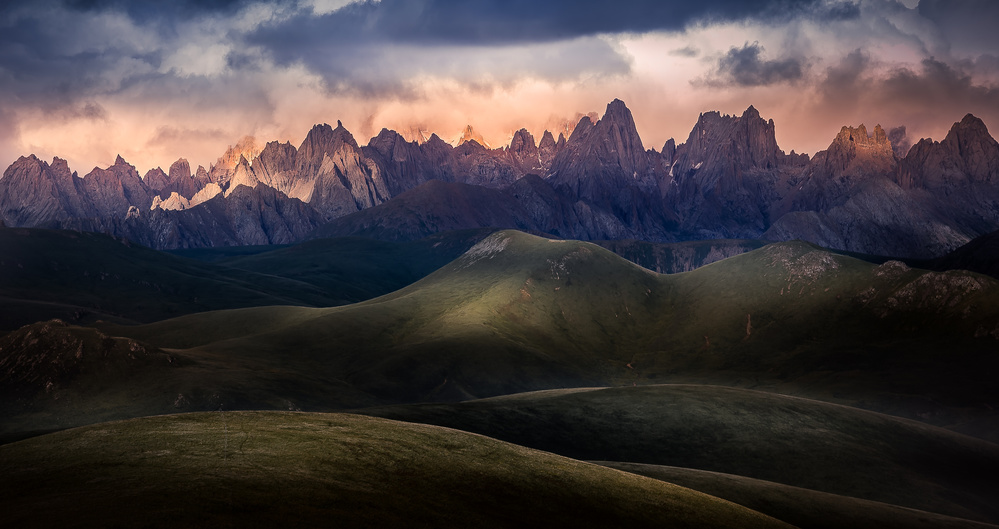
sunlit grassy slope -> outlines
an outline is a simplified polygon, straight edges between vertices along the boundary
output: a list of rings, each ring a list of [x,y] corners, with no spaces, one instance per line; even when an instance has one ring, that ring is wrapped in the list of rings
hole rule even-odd
[[[758,391],[702,385],[665,385],[661,386],[552,390],[450,404],[425,404],[361,410],[366,414],[456,428],[579,459],[630,462],[682,467],[733,474],[847,496],[856,497],[991,522],[999,521],[999,483],[994,478],[999,472],[999,445],[909,420],[838,405]]]
[[[790,527],[754,511],[678,486],[449,429],[347,415],[264,412],[186,414],[108,423],[51,434],[0,447],[0,525],[7,527],[609,527]]]

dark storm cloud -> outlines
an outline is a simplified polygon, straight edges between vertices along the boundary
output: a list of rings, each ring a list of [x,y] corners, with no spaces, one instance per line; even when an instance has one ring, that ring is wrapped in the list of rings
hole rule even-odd
[[[952,50],[958,54],[974,56],[983,53],[995,53],[999,48],[999,32],[996,27],[999,22],[999,1],[993,0],[921,0],[917,8],[920,15],[934,22],[951,46]]]
[[[717,72],[707,83],[712,84],[724,84],[743,86],[762,86],[800,80],[803,75],[804,66],[802,59],[792,58],[780,60],[766,60],[761,57],[764,49],[756,42],[752,44],[747,43],[741,48],[732,47],[718,62]]]
[[[551,41],[604,33],[641,32],[657,30],[679,30],[695,20],[737,20],[760,16],[766,17],[812,8],[820,0],[704,0],[693,2],[686,0],[636,0],[613,2],[601,0],[556,1],[522,0],[487,0],[471,2],[464,0],[369,0],[321,17],[303,15],[262,31],[255,36],[256,41],[277,48],[308,47],[311,42],[373,40],[423,44],[480,45]]]
[[[172,21],[173,19],[185,20],[206,14],[233,14],[241,8],[251,3],[251,0],[153,0],[149,1],[127,0],[66,0],[61,3],[69,9],[84,12],[96,12],[115,11],[125,13],[132,19],[140,23]]]
[[[695,57],[700,53],[696,48],[689,46],[684,46],[686,47],[671,50],[667,53],[672,56],[689,57]]]
[[[887,99],[916,104],[944,106],[953,105],[971,109],[999,109],[999,87],[974,83],[973,76],[960,65],[951,65],[933,58],[923,59],[920,72],[904,68],[894,71],[882,84],[884,95]]]
[[[925,134],[925,130],[937,124],[958,121],[967,113],[972,113],[988,122],[999,122],[999,86],[985,82],[977,82],[971,70],[977,66],[971,61],[948,63],[932,58],[923,59],[918,68],[897,68],[886,71],[860,49],[849,54],[838,64],[828,69],[820,82],[821,105],[837,115],[848,116],[862,114],[869,116],[872,112],[881,116],[892,116],[892,121],[905,123],[908,129],[918,131],[916,136],[907,133],[901,139],[908,142]]]
[[[57,108],[73,102],[77,97],[114,90],[119,82],[106,74],[114,70],[123,58],[132,61],[149,63],[148,68],[156,68],[157,54],[138,54],[133,50],[111,46],[101,49],[87,45],[86,27],[61,27],[53,25],[42,12],[32,16],[21,17],[14,21],[0,21],[0,74],[4,81],[0,94],[16,98],[19,103],[37,104],[43,107]]]
[[[307,12],[270,24],[266,24],[244,37],[248,45],[259,48],[278,65],[302,64],[322,77],[331,92],[366,94],[377,98],[388,94],[410,97],[405,80],[424,75],[444,75],[470,85],[478,82],[507,83],[528,76],[558,82],[596,75],[615,75],[629,72],[629,58],[596,35],[657,30],[680,30],[695,21],[740,20],[755,17],[783,17],[792,12],[814,11],[817,0],[705,0],[698,2],[681,1],[637,0],[611,3],[595,0],[564,2],[530,0],[492,0],[472,2],[461,0],[380,0],[355,3],[320,17]],[[763,63],[757,75],[773,78],[793,76],[791,64]]]

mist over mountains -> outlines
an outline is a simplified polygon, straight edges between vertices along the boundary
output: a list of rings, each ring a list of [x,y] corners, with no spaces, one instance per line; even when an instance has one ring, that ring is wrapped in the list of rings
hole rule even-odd
[[[826,149],[810,156],[782,151],[775,140],[775,125],[751,106],[740,116],[703,112],[684,142],[669,141],[659,149],[644,146],[630,111],[621,100],[613,100],[599,120],[584,115],[568,138],[547,132],[538,140],[524,128],[515,133],[509,146],[491,149],[480,144],[470,126],[455,147],[433,134],[423,143],[407,141],[400,133],[385,129],[362,147],[342,123],[315,125],[299,147],[274,141],[261,146],[250,138],[230,148],[212,167],[192,169],[183,157],[165,171],[157,167],[142,175],[120,156],[110,168],[95,168],[81,178],[59,157],[48,163],[31,155],[19,158],[0,177],[0,221],[10,227],[44,227],[106,232],[157,249],[297,242],[318,235],[362,235],[392,239],[417,239],[441,231],[483,227],[514,228],[583,240],[634,239],[658,242],[728,238],[801,239],[834,249],[911,258],[935,258],[999,227],[999,145],[981,120],[970,114],[954,124],[943,141],[920,140],[902,156],[882,127],[844,126]]]

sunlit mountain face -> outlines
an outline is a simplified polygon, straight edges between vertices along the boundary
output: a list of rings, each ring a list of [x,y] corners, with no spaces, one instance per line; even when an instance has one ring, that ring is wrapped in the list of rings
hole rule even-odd
[[[969,111],[993,126],[999,119],[999,43],[992,28],[999,15],[995,2],[926,0],[699,1],[548,2],[351,1],[341,0],[182,2],[75,1],[15,2],[0,7],[0,72],[0,165],[6,166],[21,155],[60,156],[81,173],[112,164],[119,153],[142,173],[185,156],[193,167],[209,165],[244,136],[299,144],[313,124],[341,120],[363,146],[384,127],[415,140],[435,134],[457,143],[469,124],[490,146],[507,145],[514,132],[524,127],[536,137],[564,122],[566,137],[580,115],[601,111],[606,102],[621,97],[635,113],[638,130],[647,146],[661,147],[669,138],[683,138],[701,112],[739,113],[751,104],[780,124],[777,140],[784,149],[812,153],[824,148],[842,125],[879,124],[908,146],[927,136],[941,140],[953,121]]]

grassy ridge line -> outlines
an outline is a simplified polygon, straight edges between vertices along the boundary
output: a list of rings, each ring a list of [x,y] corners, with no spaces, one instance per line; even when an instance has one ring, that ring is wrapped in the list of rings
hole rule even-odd
[[[598,464],[680,485],[731,501],[790,523],[801,529],[994,529],[999,526],[878,502],[837,495],[741,476],[679,467],[607,461],[593,461]]]
[[[780,243],[681,274],[662,276],[640,268],[595,245],[573,241],[551,241],[508,230],[488,237],[478,249],[399,291],[339,310],[301,313],[298,326],[267,326],[266,319],[286,320],[281,314],[292,309],[267,308],[239,313],[263,324],[242,344],[232,331],[239,319],[223,312],[176,319],[136,328],[110,329],[169,348],[198,346],[238,354],[282,350],[292,343],[299,354],[320,358],[344,355],[357,382],[381,392],[403,373],[418,371],[413,391],[399,398],[425,398],[432,389],[444,383],[447,394],[479,397],[551,387],[640,384],[683,381],[761,387],[859,406],[944,425],[974,424],[999,403],[999,387],[991,382],[999,360],[993,353],[999,334],[999,291],[994,280],[964,272],[930,273],[892,264],[876,266],[801,243]],[[486,366],[514,376],[507,385],[498,385],[483,374]],[[198,336],[181,339],[185,327],[199,328]],[[986,438],[992,433],[987,421],[975,429]]]
[[[365,527],[454,526],[481,527],[571,527],[576,526],[777,528],[791,526],[735,504],[671,484],[516,446],[466,432],[351,415],[266,412],[219,412],[156,417],[96,425],[42,436],[0,447],[0,525],[23,527],[73,526],[214,527],[229,525],[243,527],[308,526]]]

